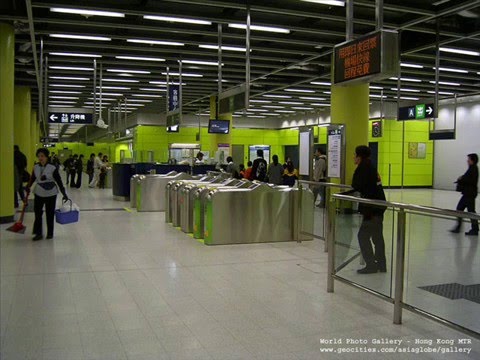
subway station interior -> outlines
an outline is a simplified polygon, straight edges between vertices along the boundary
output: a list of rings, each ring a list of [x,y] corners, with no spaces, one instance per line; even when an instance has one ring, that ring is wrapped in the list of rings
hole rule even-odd
[[[478,171],[480,148],[480,0],[1,0],[0,13],[0,360],[200,360],[424,359],[480,359],[480,273]]]

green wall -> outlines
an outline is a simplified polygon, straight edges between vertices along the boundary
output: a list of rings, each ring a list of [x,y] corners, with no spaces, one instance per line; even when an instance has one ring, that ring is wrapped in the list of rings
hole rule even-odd
[[[407,121],[403,122],[394,120],[383,120],[383,135],[379,138],[372,138],[371,121],[369,131],[369,142],[378,142],[379,151],[378,164],[378,169],[381,176],[384,186],[402,186],[402,150],[404,153],[404,186],[433,186],[433,141],[429,141],[429,123],[426,121]],[[426,159],[415,159],[409,158],[408,152],[409,142],[415,142],[426,143]],[[405,126],[405,142],[402,144],[403,134],[403,126]],[[389,179],[389,164],[391,171]]]
[[[54,147],[49,148],[50,152],[54,152],[58,154],[59,150],[63,150],[65,148],[72,151],[73,154],[84,155],[86,161],[89,157],[91,153],[97,154],[101,152],[109,157],[110,162],[120,162],[120,150],[126,150],[126,157],[131,157],[131,152],[130,154],[128,143],[94,143],[94,146],[88,146],[84,143],[76,142],[63,142],[61,143],[56,143]]]

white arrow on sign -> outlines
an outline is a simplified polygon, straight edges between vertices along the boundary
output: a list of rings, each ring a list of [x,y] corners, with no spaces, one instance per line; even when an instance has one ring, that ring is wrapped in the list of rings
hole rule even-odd
[[[59,118],[53,114],[50,116],[50,120],[54,121]]]
[[[433,110],[433,108],[429,106],[426,111],[427,114],[430,115],[432,114]]]

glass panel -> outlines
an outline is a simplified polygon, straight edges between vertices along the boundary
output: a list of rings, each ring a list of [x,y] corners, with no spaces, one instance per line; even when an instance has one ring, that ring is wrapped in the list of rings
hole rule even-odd
[[[394,209],[388,209],[383,216],[377,216],[367,219],[358,212],[358,203],[354,203],[343,201],[336,201],[337,209],[335,235],[335,262],[336,274],[343,278],[390,297],[392,296],[392,254],[394,233],[396,227],[395,220],[396,218]],[[361,274],[356,271],[366,267],[360,248],[359,239],[362,239],[365,244],[364,250],[368,248],[368,243],[372,247],[373,253],[368,262],[379,268],[385,266],[386,272],[375,271],[375,273]],[[385,248],[385,258],[386,264],[382,264],[381,253],[382,239],[381,234],[383,234],[383,241]],[[377,255],[379,264],[376,265],[375,255]],[[377,246],[373,245],[375,240]]]
[[[408,304],[447,320],[480,333],[480,252],[478,244],[478,237],[467,237],[463,232],[470,229],[470,223],[464,224],[464,231],[458,234],[454,234],[448,231],[455,227],[455,219],[435,217],[413,213],[407,214],[404,302]]]
[[[314,208],[310,210],[314,211],[314,219],[313,234],[315,239],[325,239],[325,228],[326,228],[325,224],[326,218],[325,219],[326,212],[324,207],[321,206],[323,205],[322,196],[324,193],[322,189],[325,189],[325,187],[316,186],[312,184],[301,183],[301,186],[311,190],[315,198],[314,204]]]

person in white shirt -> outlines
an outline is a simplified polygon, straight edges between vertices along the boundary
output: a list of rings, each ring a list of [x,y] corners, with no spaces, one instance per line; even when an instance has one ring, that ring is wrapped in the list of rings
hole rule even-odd
[[[103,166],[104,168],[104,162],[103,164],[102,158],[103,154],[101,153],[100,152],[96,158],[95,156],[94,163],[94,173],[93,180],[90,182],[89,187],[91,188],[95,188],[97,185],[99,181],[101,170]]]

